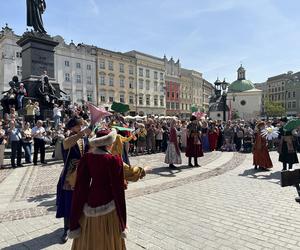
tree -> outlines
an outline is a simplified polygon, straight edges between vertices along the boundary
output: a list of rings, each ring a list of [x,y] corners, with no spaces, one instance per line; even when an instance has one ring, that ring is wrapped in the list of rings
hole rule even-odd
[[[281,103],[269,101],[266,101],[264,107],[265,105],[265,111],[267,116],[270,117],[279,117],[284,115],[285,113],[285,109],[282,105]]]

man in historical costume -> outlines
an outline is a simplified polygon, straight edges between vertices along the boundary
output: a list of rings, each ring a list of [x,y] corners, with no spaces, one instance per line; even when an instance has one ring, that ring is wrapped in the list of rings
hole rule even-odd
[[[80,161],[78,169],[78,176],[74,192],[71,211],[69,237],[74,239],[72,249],[115,249],[121,250],[126,249],[124,239],[126,236],[125,230],[127,227],[127,219],[124,180],[124,174],[123,163],[121,157],[110,153],[111,147],[116,137],[116,131],[104,130],[99,130],[96,134],[96,138],[91,139],[90,143],[92,150],[84,155]]]
[[[67,232],[69,228],[69,222],[71,207],[73,192],[75,186],[77,175],[77,168],[79,161],[83,155],[87,152],[89,148],[88,141],[88,136],[92,131],[88,128],[82,129],[83,124],[83,120],[79,117],[75,117],[70,119],[65,127],[71,131],[69,136],[63,140],[62,147],[62,151],[64,162],[64,167],[63,169],[57,185],[57,198],[56,202],[57,208],[56,218],[64,218],[64,232],[62,236],[62,243],[66,242],[68,238],[67,236]]]
[[[196,117],[197,116],[191,116],[190,120],[190,124],[187,127],[188,132],[187,133],[187,144],[186,155],[188,158],[188,165],[191,167],[197,167],[201,166],[198,163],[197,158],[199,157],[203,157],[203,153],[201,141],[201,127]],[[194,165],[192,165],[192,156],[194,159]]]
[[[297,143],[295,135],[293,135],[293,131],[285,131],[283,127],[288,122],[287,118],[283,118],[279,121],[281,121],[281,127],[279,130],[279,141],[278,150],[277,150],[279,154],[279,161],[283,163],[283,167],[282,171],[288,170],[287,169],[287,164],[290,170],[291,168],[292,170],[293,164],[298,163],[299,163],[297,155]]]
[[[253,164],[256,170],[259,165],[260,170],[261,169],[266,170],[273,167],[273,165],[269,154],[266,137],[262,136],[262,131],[265,127],[265,123],[260,121],[257,125],[255,137],[255,142],[253,148]]]
[[[27,0],[27,25],[33,27],[35,31],[42,33],[46,33],[45,28],[44,30],[43,24],[42,15],[46,9],[46,4],[45,0]]]

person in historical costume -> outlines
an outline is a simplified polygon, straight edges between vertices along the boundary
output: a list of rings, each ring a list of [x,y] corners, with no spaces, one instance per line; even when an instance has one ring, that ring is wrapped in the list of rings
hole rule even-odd
[[[187,142],[187,126],[185,121],[182,121],[180,133],[181,141],[181,150],[182,152],[186,152]]]
[[[89,148],[88,143],[88,136],[92,131],[88,128],[82,129],[83,121],[81,118],[75,117],[69,120],[66,126],[67,129],[70,130],[70,135],[63,140],[62,147],[62,151],[64,162],[64,167],[63,169],[57,185],[57,198],[56,203],[57,207],[56,218],[64,218],[64,232],[62,236],[62,243],[66,242],[68,238],[67,236],[67,232],[69,228],[71,207],[73,193],[75,186],[77,175],[77,168],[79,161],[83,155],[87,152]]]
[[[210,147],[208,134],[209,130],[208,129],[208,125],[206,121],[203,121],[202,124],[201,134],[202,144],[202,148],[204,152],[208,152],[210,151]]]
[[[283,127],[287,122],[287,118],[282,118],[281,121],[281,127],[279,130],[279,143],[277,151],[278,151],[279,155],[279,161],[282,162],[283,166],[282,172],[283,171],[287,170],[287,164],[289,169],[292,169],[294,163],[299,163],[297,155],[297,140],[293,131],[284,131]]]
[[[193,167],[197,167],[201,166],[198,163],[197,158],[199,157],[203,157],[203,153],[201,139],[201,127],[196,117],[195,116],[191,116],[190,121],[191,121],[189,125],[187,127],[188,130],[187,135],[187,142],[186,157],[188,157],[188,166]],[[194,165],[192,165],[192,158],[194,158]]]
[[[180,149],[178,144],[177,135],[177,131],[175,127],[177,121],[173,120],[170,125],[170,132],[169,141],[166,152],[165,158],[165,162],[167,165],[168,163],[170,168],[176,168],[174,164],[181,164],[182,162],[180,153]]]
[[[74,192],[71,211],[69,238],[74,238],[72,248],[73,250],[85,249],[95,250],[98,249],[121,250],[126,249],[124,238],[126,237],[125,230],[127,226],[126,203],[125,199],[124,172],[123,163],[121,157],[110,153],[111,147],[116,137],[116,131],[104,130],[99,130],[96,134],[96,138],[90,139],[90,144],[93,149],[84,155],[80,161],[78,169],[78,175]]]
[[[262,135],[262,131],[265,127],[265,122],[259,122],[257,125],[255,136],[255,142],[253,148],[253,165],[256,170],[258,166],[261,169],[266,170],[273,167],[273,166],[269,153],[266,138]]]
[[[211,126],[209,129],[208,134],[210,149],[211,151],[215,151],[217,149],[217,145],[219,134],[219,130],[216,126],[216,124],[217,123],[213,122],[212,121]]]

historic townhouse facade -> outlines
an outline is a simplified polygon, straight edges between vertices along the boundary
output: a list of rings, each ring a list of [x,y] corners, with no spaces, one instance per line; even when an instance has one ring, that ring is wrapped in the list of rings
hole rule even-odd
[[[134,57],[136,60],[136,80],[137,84],[136,93],[136,101],[134,110],[136,114],[145,115],[153,114],[154,115],[165,115],[165,69],[164,60],[160,58],[149,55],[136,51],[131,51],[124,54]]]
[[[129,104],[131,111],[135,109],[136,97],[136,60],[134,57],[118,52],[114,52],[106,49],[98,48],[97,51],[97,84],[98,102],[100,105],[109,107],[114,101]]]
[[[16,42],[21,38],[15,34],[11,28],[10,29],[7,24],[2,29],[0,33],[0,93],[9,89],[9,83],[14,75],[18,76],[20,81],[22,77],[22,68],[21,47],[18,46]]]
[[[184,119],[188,119],[189,118],[191,113],[191,109],[193,102],[192,98],[193,94],[193,79],[191,75],[191,71],[187,69],[182,68],[181,71],[180,88],[181,98],[181,102],[180,107],[181,105],[180,117]]]
[[[174,116],[175,115],[179,115],[180,113],[180,86],[181,68],[179,60],[178,59],[176,63],[172,57],[169,61],[164,55],[165,72],[166,98],[166,115]]]
[[[213,95],[214,91],[214,89],[213,85],[209,82],[207,80],[203,79],[203,89],[202,94],[203,92],[203,99],[202,97],[203,103],[202,107],[204,112],[208,112],[209,106],[209,97]]]
[[[83,44],[75,45],[72,41],[70,44],[66,44],[64,40],[61,36],[55,36],[54,40],[60,43],[55,48],[55,75],[56,81],[60,84],[60,88],[67,93],[70,97],[72,102],[80,103],[83,101],[88,101],[97,104],[96,85],[96,47],[91,46]]]

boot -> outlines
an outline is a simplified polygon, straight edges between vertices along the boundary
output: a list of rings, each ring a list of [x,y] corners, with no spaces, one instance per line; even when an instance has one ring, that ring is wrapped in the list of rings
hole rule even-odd
[[[173,169],[177,169],[177,167],[173,164],[169,164],[169,168]]]
[[[191,167],[195,167],[193,166],[191,160],[192,162],[192,158],[190,156],[188,159],[188,166]]]
[[[196,167],[200,167],[200,166],[197,161],[197,157],[194,157],[194,166]]]

